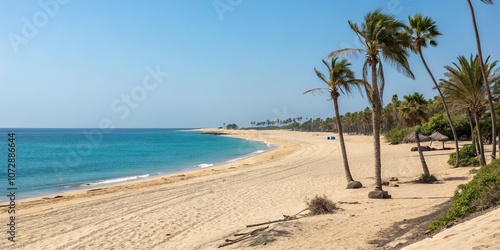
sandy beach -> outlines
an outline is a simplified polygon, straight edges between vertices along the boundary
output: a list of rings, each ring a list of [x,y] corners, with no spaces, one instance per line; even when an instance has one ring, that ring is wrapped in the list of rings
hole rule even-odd
[[[354,178],[362,182],[365,187],[357,190],[347,190],[338,140],[325,140],[331,133],[313,133],[286,131],[218,130],[242,138],[265,141],[278,145],[278,149],[236,162],[196,171],[87,190],[65,193],[60,197],[42,197],[18,202],[16,243],[8,242],[6,232],[0,242],[1,249],[215,249],[234,234],[251,231],[245,225],[280,219],[285,215],[292,215],[304,209],[308,200],[318,195],[324,195],[338,203],[341,209],[336,214],[304,217],[297,220],[274,224],[263,234],[223,248],[228,249],[387,249],[412,239],[416,221],[441,209],[440,205],[450,200],[457,185],[467,182],[472,176],[469,172],[470,168],[453,169],[446,163],[450,150],[438,150],[424,153],[430,170],[441,181],[437,184],[416,184],[409,182],[422,172],[417,152],[411,152],[412,144],[390,145],[383,143],[382,148],[383,179],[398,177],[398,186],[384,187],[393,197],[388,200],[367,199],[367,195],[374,185],[373,152],[372,137],[346,135],[346,142],[351,169]],[[454,239],[437,235],[432,238],[442,244],[437,249],[447,248],[446,240]],[[9,218],[5,207],[1,207],[0,221],[4,227]],[[482,246],[496,244],[485,241]],[[409,249],[429,249],[423,246]],[[458,225],[445,231],[454,230]],[[441,148],[440,143],[433,147]]]

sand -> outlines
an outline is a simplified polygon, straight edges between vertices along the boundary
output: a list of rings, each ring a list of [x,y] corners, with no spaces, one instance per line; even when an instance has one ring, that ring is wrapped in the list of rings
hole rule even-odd
[[[452,227],[443,231],[436,235],[402,249],[409,250],[432,249],[469,249],[473,250],[486,249],[500,249],[500,209],[498,208],[493,211]]]
[[[389,145],[383,142],[382,149],[383,178],[398,177],[400,187],[385,187],[394,199],[386,200],[367,199],[367,195],[374,185],[373,153],[372,138],[368,136],[346,136],[347,150],[353,176],[364,184],[365,188],[354,190],[345,189],[346,184],[338,140],[325,140],[331,133],[311,133],[287,131],[224,131],[234,136],[265,141],[279,145],[278,149],[254,157],[208,169],[87,190],[65,193],[60,198],[44,197],[18,202],[16,243],[8,242],[6,232],[0,240],[0,249],[214,249],[235,233],[247,232],[245,225],[280,219],[285,215],[294,214],[304,209],[307,201],[317,195],[324,195],[338,203],[342,210],[330,215],[310,216],[287,222],[274,224],[263,234],[223,248],[224,249],[377,249],[387,237],[383,232],[397,223],[427,215],[437,210],[436,206],[449,200],[458,184],[465,183],[471,176],[468,168],[453,169],[446,163],[450,150],[425,152],[426,160],[431,172],[442,181],[438,184],[426,185],[409,183],[422,172],[417,152],[410,152],[411,144]],[[407,234],[394,236],[385,242],[385,247],[392,247],[411,236],[411,229]],[[6,209],[1,207],[0,225],[5,225],[8,220]]]

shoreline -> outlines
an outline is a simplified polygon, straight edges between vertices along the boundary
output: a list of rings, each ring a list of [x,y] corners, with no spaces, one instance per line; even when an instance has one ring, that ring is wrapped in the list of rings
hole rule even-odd
[[[30,193],[41,193],[38,195],[27,195],[30,197],[16,200],[16,202],[22,202],[35,200],[48,199],[52,197],[62,196],[78,192],[86,192],[95,189],[101,189],[115,186],[125,184],[144,181],[154,181],[158,179],[165,178],[186,174],[190,174],[197,175],[197,172],[205,170],[211,171],[211,169],[221,167],[226,164],[236,163],[243,160],[261,155],[278,149],[279,145],[270,146],[266,141],[256,140],[235,136],[231,136],[243,140],[250,140],[257,141],[268,144],[268,149],[263,152],[255,154],[255,152],[250,153],[237,158],[228,160],[223,162],[210,163],[214,165],[207,167],[201,167],[193,169],[186,169],[173,172],[157,174],[151,173],[146,173],[134,176],[122,176],[114,178],[102,180],[98,180],[99,182],[104,181],[108,181],[117,179],[134,178],[129,180],[119,181],[115,183],[107,183],[100,184],[92,182],[86,183],[77,183],[51,188],[52,190],[56,190],[58,188],[68,188],[68,190],[62,190],[51,192],[50,191],[46,192],[35,190]],[[206,133],[205,131],[216,131],[219,129],[205,128],[197,129],[181,130],[187,132],[197,132]],[[207,132],[210,134],[221,136],[230,136],[230,133],[225,132],[221,133],[213,132],[214,133]],[[8,204],[9,200],[0,200],[0,209]],[[141,177],[146,175],[148,177]]]
[[[439,206],[450,199],[457,185],[466,182],[471,176],[468,168],[454,169],[446,164],[449,152],[437,150],[424,152],[431,172],[443,181],[437,184],[427,185],[410,183],[421,171],[418,154],[409,150],[413,144],[394,145],[382,144],[383,178],[399,177],[399,186],[384,187],[394,198],[387,200],[373,200],[367,198],[367,192],[374,187],[371,136],[345,136],[352,175],[364,184],[364,188],[356,190],[345,190],[346,183],[337,141],[325,140],[332,133],[317,133],[286,131],[249,131],[235,130],[227,131],[229,135],[247,139],[260,140],[279,145],[277,149],[232,163],[181,174],[116,184],[102,188],[71,192],[60,197],[20,202],[18,210],[24,225],[14,249],[100,248],[171,249],[214,249],[227,238],[244,230],[245,225],[282,218],[282,214],[293,214],[303,209],[306,201],[317,195],[324,195],[337,202],[342,209],[335,214],[306,217],[296,221],[274,224],[263,240],[267,249],[309,249],[313,246],[333,246],[350,249],[379,249],[374,242],[381,237],[379,233],[399,222],[428,215],[436,211]],[[403,235],[399,235],[384,246],[390,247],[409,240],[414,232],[410,231]],[[255,241],[237,243],[227,249],[251,248]],[[0,240],[0,248],[12,246]],[[0,221],[6,221],[6,213],[1,213]]]
[[[237,136],[229,132],[217,132],[222,129],[210,128],[193,129],[185,130],[187,132],[198,132],[216,135],[217,136],[225,136],[237,138],[244,140],[253,140],[272,145],[269,150],[255,155],[248,154],[231,160],[208,167],[201,167],[196,169],[186,170],[182,170],[175,172],[162,174],[115,183],[105,184],[98,184],[93,186],[89,185],[71,190],[40,195],[17,200],[16,203],[21,206],[25,205],[29,207],[47,202],[53,200],[59,200],[92,197],[99,193],[88,194],[92,192],[105,190],[110,193],[122,188],[140,188],[141,186],[150,187],[164,184],[168,184],[208,175],[211,175],[234,170],[243,167],[249,167],[260,164],[268,157],[273,160],[279,160],[273,156],[281,153],[281,151],[274,154],[268,154],[281,149],[283,142],[273,142],[269,143],[265,138],[257,139],[251,137]],[[9,205],[9,200],[0,201],[0,211],[6,210],[5,207]],[[114,179],[123,178],[127,178],[127,176],[114,178]],[[246,160],[251,163],[250,165]],[[85,183],[80,184],[85,185]]]

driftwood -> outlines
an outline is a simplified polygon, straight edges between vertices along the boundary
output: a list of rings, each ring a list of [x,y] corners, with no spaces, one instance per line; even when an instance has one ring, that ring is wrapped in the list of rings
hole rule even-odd
[[[264,227],[260,228],[259,228],[247,233],[244,233],[234,234],[235,237],[241,236],[240,237],[232,240],[230,239],[226,239],[225,242],[219,245],[218,248],[224,247],[244,240],[251,237],[252,236],[261,231],[263,231],[269,228],[269,226]]]
[[[226,239],[225,242],[219,245],[218,248],[224,247],[242,241],[251,237],[252,236],[269,228],[269,224],[286,221],[295,220],[299,218],[298,215],[303,212],[309,209],[307,208],[291,216],[285,215],[283,215],[283,219],[266,222],[248,225],[247,224],[246,228],[259,226],[264,225],[268,225],[265,227],[259,228],[249,232],[245,233],[240,233],[234,234],[234,237],[238,237],[240,238],[232,239]]]
[[[291,216],[285,215],[282,216],[284,217],[283,219],[266,222],[255,224],[248,225],[245,227],[252,227],[264,225],[269,224],[280,222],[288,221],[291,220],[295,220],[299,218],[297,216],[301,213],[309,209],[307,208]]]

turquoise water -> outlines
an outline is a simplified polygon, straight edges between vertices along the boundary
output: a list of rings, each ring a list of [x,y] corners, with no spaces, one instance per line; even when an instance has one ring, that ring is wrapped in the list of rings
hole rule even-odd
[[[154,176],[197,169],[233,161],[261,153],[273,147],[267,143],[199,133],[194,131],[182,131],[175,129],[119,129],[102,131],[97,129],[0,129],[0,159],[7,163],[8,155],[8,132],[15,132],[16,167],[15,186],[17,190],[17,199],[21,199],[43,195],[54,194],[77,189],[88,188],[127,181],[142,179]],[[7,201],[8,187],[7,164],[4,171],[0,171],[0,193],[6,193],[0,196],[0,201]]]

